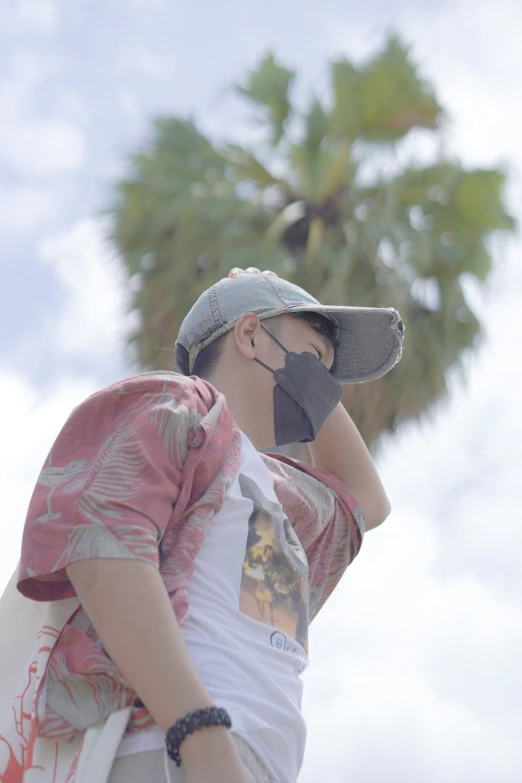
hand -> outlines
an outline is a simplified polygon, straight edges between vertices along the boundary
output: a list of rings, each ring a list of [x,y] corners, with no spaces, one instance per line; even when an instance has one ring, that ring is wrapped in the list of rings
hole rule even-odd
[[[234,278],[241,274],[260,274],[274,276],[279,276],[275,272],[268,270],[262,272],[257,268],[253,267],[249,267],[245,270],[236,267],[231,270],[228,275],[229,278]]]
[[[249,783],[242,761],[234,741],[228,729],[223,726],[208,726],[187,736],[180,745],[180,754],[185,771],[186,783]]]

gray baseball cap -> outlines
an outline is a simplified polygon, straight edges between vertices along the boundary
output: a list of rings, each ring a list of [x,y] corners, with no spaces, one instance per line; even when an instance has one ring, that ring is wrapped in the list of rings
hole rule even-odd
[[[187,350],[189,358],[189,370],[191,374],[197,356],[205,347],[234,327],[235,322],[246,312],[256,313],[261,320],[279,315],[304,312],[319,313],[332,322],[337,332],[336,356],[332,376],[342,384],[369,381],[380,377],[388,372],[401,358],[404,328],[399,312],[392,308],[378,308],[323,305],[303,289],[273,274],[265,273],[241,273],[236,276],[224,278],[201,294],[183,321],[176,342]]]

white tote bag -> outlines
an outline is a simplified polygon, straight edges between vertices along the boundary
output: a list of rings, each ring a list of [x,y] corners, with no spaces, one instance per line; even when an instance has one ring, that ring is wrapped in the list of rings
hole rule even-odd
[[[35,737],[33,711],[34,697],[40,680],[45,671],[51,650],[65,624],[79,605],[77,597],[49,602],[37,602],[22,596],[16,586],[19,570],[17,566],[0,600],[0,783],[98,783],[106,783],[119,744],[128,723],[131,707],[127,707],[112,714],[70,742],[61,742]],[[74,759],[79,751],[79,758],[74,776],[69,775]]]

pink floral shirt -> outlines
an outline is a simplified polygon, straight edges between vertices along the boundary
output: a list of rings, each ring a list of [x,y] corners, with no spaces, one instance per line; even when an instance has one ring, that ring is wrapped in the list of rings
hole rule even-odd
[[[139,374],[95,393],[73,410],[53,445],[40,474],[30,502],[23,537],[18,588],[23,595],[38,601],[49,601],[76,596],[64,569],[69,563],[92,558],[127,558],[149,562],[161,571],[179,625],[184,628],[189,610],[187,590],[195,559],[213,517],[223,503],[225,491],[239,470],[241,436],[222,395],[205,381],[167,371]],[[155,722],[105,650],[82,606],[71,616],[52,647],[46,670],[38,685],[34,707],[35,735],[52,739],[69,739],[122,707],[133,705],[127,733],[150,727]],[[281,455],[261,455],[273,477],[276,494],[307,555],[309,569],[310,621],[318,612],[361,547],[365,524],[360,506],[346,487],[329,473]]]

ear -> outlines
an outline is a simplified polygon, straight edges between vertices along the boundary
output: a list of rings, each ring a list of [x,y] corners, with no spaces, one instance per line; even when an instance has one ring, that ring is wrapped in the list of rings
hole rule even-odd
[[[255,343],[260,331],[260,325],[259,317],[254,313],[244,313],[236,322],[233,329],[235,342],[238,349],[244,358],[252,360],[256,357],[256,348]]]

